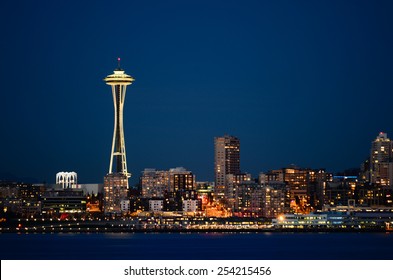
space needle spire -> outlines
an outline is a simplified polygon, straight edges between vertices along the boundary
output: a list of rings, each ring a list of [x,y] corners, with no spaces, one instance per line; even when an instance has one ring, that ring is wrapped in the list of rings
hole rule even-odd
[[[114,128],[112,145],[109,169],[108,175],[113,173],[122,174],[128,178],[132,175],[127,171],[126,152],[124,135],[123,118],[123,111],[126,92],[127,86],[131,84],[135,80],[131,76],[126,74],[124,70],[120,68],[120,58],[118,58],[118,68],[115,69],[113,74],[111,74],[104,78],[105,83],[111,86],[113,98],[114,106]]]

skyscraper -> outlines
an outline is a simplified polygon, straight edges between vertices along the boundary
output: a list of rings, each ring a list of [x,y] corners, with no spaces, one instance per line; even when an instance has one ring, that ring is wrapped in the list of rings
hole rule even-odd
[[[224,135],[226,136],[215,138],[215,193],[216,197],[221,198],[225,196],[225,188],[227,185],[226,179],[226,175],[231,174],[235,175],[240,173],[240,140],[233,136]]]
[[[123,123],[123,111],[126,91],[126,87],[131,84],[134,80],[131,76],[127,75],[124,70],[120,68],[120,58],[118,58],[118,68],[115,69],[113,74],[108,75],[104,80],[107,84],[111,86],[114,105],[114,128],[111,153],[109,168],[109,172],[104,179],[104,213],[119,213],[125,210],[121,206],[127,204],[123,202],[127,200],[128,184],[128,179],[131,175],[127,169],[126,154],[124,134]]]
[[[372,143],[370,154],[370,183],[379,185],[384,186],[388,186],[392,185],[393,177],[393,142],[388,138],[386,133],[380,132],[376,139]]]

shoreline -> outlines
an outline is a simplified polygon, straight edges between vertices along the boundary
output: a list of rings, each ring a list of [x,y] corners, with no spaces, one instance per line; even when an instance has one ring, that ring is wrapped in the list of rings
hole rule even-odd
[[[42,229],[37,228],[35,229],[1,229],[0,234],[40,234],[75,233],[85,234],[102,233],[140,233],[148,234],[180,233],[189,234],[196,233],[240,233],[238,234],[245,233],[389,233],[393,233],[393,232],[385,229],[355,229],[351,228],[339,229],[322,228],[296,229],[277,229],[273,228],[269,229],[140,229],[118,228],[93,228],[88,228],[79,229],[71,228],[64,228],[58,229],[54,228]]]

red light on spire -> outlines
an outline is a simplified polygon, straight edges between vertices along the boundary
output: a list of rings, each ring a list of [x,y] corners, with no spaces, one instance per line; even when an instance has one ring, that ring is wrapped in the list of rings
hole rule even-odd
[[[117,58],[118,62],[118,67],[120,70],[120,59],[121,61],[120,57]]]

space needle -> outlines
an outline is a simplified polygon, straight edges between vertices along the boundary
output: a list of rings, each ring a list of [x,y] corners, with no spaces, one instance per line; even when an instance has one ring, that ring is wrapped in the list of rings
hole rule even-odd
[[[127,205],[128,179],[131,175],[127,169],[125,142],[123,120],[123,111],[127,86],[131,84],[135,80],[130,75],[126,74],[124,70],[120,68],[120,58],[118,58],[118,66],[114,71],[114,73],[109,75],[104,78],[105,83],[111,86],[114,106],[114,129],[112,143],[111,154],[108,174],[104,177],[104,211],[107,213],[119,213],[127,211]]]

